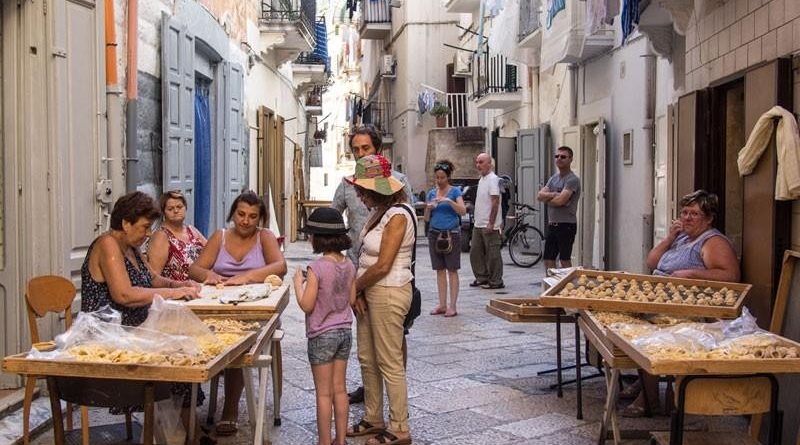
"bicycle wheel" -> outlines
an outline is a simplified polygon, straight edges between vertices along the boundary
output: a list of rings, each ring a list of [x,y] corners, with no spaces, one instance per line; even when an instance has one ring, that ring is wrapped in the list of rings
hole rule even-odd
[[[544,237],[542,233],[538,228],[527,225],[516,233],[510,241],[508,246],[511,259],[517,265],[521,267],[531,267],[538,263],[543,257],[544,243]]]

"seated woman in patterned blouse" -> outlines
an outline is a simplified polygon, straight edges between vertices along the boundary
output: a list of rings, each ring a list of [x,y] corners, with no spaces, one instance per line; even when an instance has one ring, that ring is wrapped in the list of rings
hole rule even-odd
[[[178,191],[169,191],[162,195],[159,202],[163,220],[159,229],[152,236],[149,242],[147,254],[149,264],[154,271],[167,278],[180,281],[189,280],[189,267],[197,258],[208,240],[194,227],[185,223],[187,203],[183,194]]]

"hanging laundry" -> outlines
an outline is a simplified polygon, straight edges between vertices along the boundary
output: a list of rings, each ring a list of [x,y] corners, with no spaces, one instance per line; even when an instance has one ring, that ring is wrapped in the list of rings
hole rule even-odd
[[[605,23],[607,12],[607,0],[586,0],[586,14],[585,31],[586,35],[592,35],[599,31]]]
[[[504,0],[483,0],[485,7],[485,12],[489,17],[493,17],[497,16],[504,7]]]
[[[740,150],[737,161],[739,172],[742,177],[752,173],[762,155],[770,144],[774,124],[777,120],[776,142],[777,156],[777,169],[775,189],[775,199],[786,201],[800,198],[800,135],[797,122],[793,114],[780,106],[775,106],[760,117],[748,138],[745,146]]]
[[[566,5],[566,0],[548,0],[546,25],[547,29],[551,28],[553,20],[557,13],[565,9]]]
[[[640,15],[639,6],[640,0],[623,0],[621,19],[622,37],[622,43],[624,44],[629,36],[633,33],[635,27],[638,26]]]

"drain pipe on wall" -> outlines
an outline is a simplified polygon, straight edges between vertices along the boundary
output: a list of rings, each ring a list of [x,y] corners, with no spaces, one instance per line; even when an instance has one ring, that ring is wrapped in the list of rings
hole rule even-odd
[[[649,209],[643,216],[643,259],[643,270],[647,272],[646,258],[648,252],[652,249],[654,241],[654,193],[655,189],[654,180],[655,176],[656,148],[655,120],[656,108],[656,98],[657,56],[648,48],[647,53],[641,56],[645,59],[645,117],[643,129],[645,134],[646,151],[651,157],[646,166],[648,170],[643,188],[644,196],[649,197],[650,201]]]
[[[127,192],[135,191],[139,182],[137,145],[138,114],[138,0],[128,0],[127,29],[127,61],[126,92],[127,96],[126,154],[125,160],[126,170],[126,188]]]
[[[115,202],[117,198],[123,194],[125,190],[123,163],[124,158],[122,146],[122,102],[121,98],[122,92],[119,85],[117,62],[117,41],[114,4],[114,0],[105,0],[104,5],[105,10],[104,18],[106,47],[105,52],[107,132],[107,161],[108,176],[111,181],[110,194],[103,190],[98,190],[98,194],[102,193],[102,198],[99,194],[97,199],[108,200],[109,204]]]

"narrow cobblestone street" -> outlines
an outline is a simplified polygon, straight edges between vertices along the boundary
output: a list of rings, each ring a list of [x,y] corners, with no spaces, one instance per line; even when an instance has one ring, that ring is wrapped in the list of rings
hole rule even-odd
[[[584,420],[576,420],[575,385],[565,386],[563,399],[548,387],[555,382],[555,375],[537,376],[538,372],[556,366],[555,327],[551,324],[511,323],[488,314],[483,307],[490,299],[504,295],[509,297],[531,295],[538,292],[544,270],[540,264],[530,270],[513,266],[504,251],[506,289],[497,292],[467,287],[472,277],[467,253],[462,255],[461,291],[457,317],[449,318],[427,315],[435,303],[435,279],[424,239],[420,237],[418,276],[418,285],[423,291],[423,314],[416,322],[409,336],[409,355],[408,368],[410,421],[414,444],[459,445],[479,444],[562,445],[595,443],[605,395],[605,386],[599,377],[583,383]],[[303,315],[292,298],[283,316],[284,390],[281,409],[282,426],[270,429],[271,443],[283,445],[316,444],[315,402],[312,376],[307,360]],[[244,398],[241,400],[239,434],[234,438],[219,438],[220,445],[253,443]],[[622,428],[645,431],[668,428],[668,417],[661,416],[651,419],[621,419]],[[294,267],[304,264],[314,257],[307,242],[298,242],[290,245],[285,255],[292,271]],[[105,409],[92,409],[91,426],[97,427],[106,423],[120,424],[115,430],[123,434],[122,417],[108,415]],[[568,325],[563,328],[565,365],[573,363],[574,354],[574,330]],[[348,385],[351,390],[359,384],[360,373],[354,347],[348,370]],[[350,420],[360,419],[363,413],[363,404],[351,405]],[[33,442],[40,445],[52,443],[52,429]],[[694,429],[704,427],[695,420],[689,420],[686,427]],[[366,438],[349,439],[350,444],[360,445],[366,442]],[[200,419],[206,419],[207,402],[200,410]],[[714,424],[712,428],[731,428],[730,420],[728,424]],[[625,444],[644,444],[646,440],[627,440]],[[269,401],[267,419],[272,419],[272,407]],[[565,371],[565,379],[572,378],[575,372]],[[593,374],[593,369],[584,367],[584,375]],[[71,436],[79,444],[79,430]],[[734,420],[734,427],[741,428]]]

